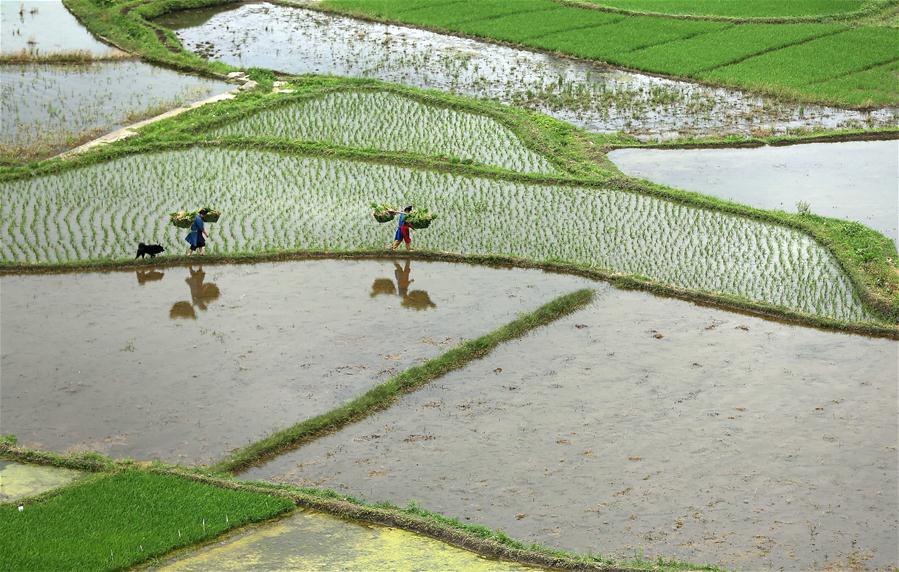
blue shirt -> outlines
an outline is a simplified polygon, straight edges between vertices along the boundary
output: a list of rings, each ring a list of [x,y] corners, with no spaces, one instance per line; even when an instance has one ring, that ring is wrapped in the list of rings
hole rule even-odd
[[[197,214],[192,224],[191,231],[194,231],[201,234],[204,230],[204,222],[202,219],[201,215]]]
[[[400,213],[398,223],[398,227],[401,228],[404,224],[406,216],[406,214],[404,213]]]

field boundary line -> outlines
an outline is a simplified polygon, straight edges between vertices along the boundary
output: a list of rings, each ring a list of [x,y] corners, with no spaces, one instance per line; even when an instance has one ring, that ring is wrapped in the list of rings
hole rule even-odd
[[[689,40],[699,37],[731,29],[735,27],[735,25],[727,25],[713,30],[701,31],[681,37],[666,40],[656,43],[640,46],[620,53],[627,54],[642,50]]]
[[[210,468],[213,472],[235,473],[260,464],[279,455],[390,407],[403,395],[412,392],[452,371],[462,369],[470,363],[487,356],[500,344],[521,337],[531,331],[581,309],[594,299],[593,289],[582,289],[559,297],[476,339],[464,341],[448,351],[417,366],[412,367],[375,386],[364,393],[325,413],[315,416],[273,433],[262,439],[235,451]]]
[[[528,41],[546,38],[554,35],[567,33],[575,31],[590,30],[601,28],[619,23],[626,18],[621,17],[602,24],[589,24],[558,30],[521,38],[517,41]]]
[[[802,84],[803,86],[810,85],[815,85],[825,83],[837,79],[841,79],[858,73],[862,73],[883,66],[887,66],[899,62],[899,57],[886,61],[867,65],[862,68],[837,74],[837,75],[819,80],[815,80],[806,84]]]
[[[814,16],[745,17],[714,15],[680,14],[670,14],[658,12],[629,10],[581,0],[551,0],[568,7],[620,14],[627,16],[643,16],[670,19],[715,21],[730,22],[738,24],[779,24],[802,23],[817,23],[833,21],[851,21],[880,13],[895,5],[898,0],[892,0],[879,4],[872,4],[851,12],[832,14],[825,14]]]
[[[449,22],[445,25],[455,26],[479,22],[488,22],[510,16],[548,12],[553,12],[563,10],[565,9],[562,7],[557,6],[553,8],[542,8],[530,10],[509,12],[491,16],[484,18],[477,18]]]
[[[770,48],[753,53],[741,56],[731,61],[692,72],[693,74],[707,73],[729,66],[739,64],[751,59],[774,52],[785,49],[789,49],[801,45],[827,37],[838,35],[849,31],[852,28],[843,28],[811,37]]]
[[[403,10],[397,13],[403,15],[436,8],[441,8],[465,3],[469,0],[451,0],[447,2],[424,4],[407,10]]]

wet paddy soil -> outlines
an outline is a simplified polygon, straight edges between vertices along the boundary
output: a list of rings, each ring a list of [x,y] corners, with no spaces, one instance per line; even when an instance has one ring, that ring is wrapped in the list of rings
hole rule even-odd
[[[0,503],[14,501],[22,498],[35,496],[47,491],[67,484],[82,476],[82,472],[69,469],[49,466],[25,464],[10,461],[0,460]]]
[[[491,269],[441,263],[372,261],[306,261],[255,265],[197,267],[49,276],[6,276],[2,278],[3,387],[0,402],[1,434],[15,434],[24,447],[63,451],[97,451],[109,455],[195,464],[216,461],[230,450],[261,438],[270,432],[327,411],[417,363],[436,356],[463,340],[477,337],[585,283],[580,279],[535,271]]]
[[[897,505],[897,343],[793,327],[612,288],[604,292],[594,306],[501,347],[485,359],[411,394],[391,408],[239,476],[330,488],[370,501],[417,502],[431,510],[503,530],[514,537],[571,550],[629,557],[636,553],[744,569],[888,568],[896,565]]]

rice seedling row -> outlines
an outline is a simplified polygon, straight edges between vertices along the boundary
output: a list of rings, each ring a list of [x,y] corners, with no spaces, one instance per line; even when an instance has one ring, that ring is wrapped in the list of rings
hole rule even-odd
[[[894,125],[898,113],[891,109],[868,112],[798,104],[675,80],[610,70],[597,65],[405,27],[378,24],[296,8],[261,3],[244,5],[228,11],[208,11],[199,25],[196,17],[173,15],[162,22],[174,28],[185,47],[211,59],[245,67],[261,67],[291,73],[317,73],[370,78],[479,97],[532,108],[595,132],[625,131],[643,139],[667,139],[679,136],[766,132],[779,133],[812,128],[860,128]],[[476,27],[510,31],[499,38],[516,42],[514,34],[543,34],[557,32],[556,19],[564,30],[595,22],[599,27],[579,31],[583,38],[600,37],[622,17],[593,10],[557,10],[462,23],[468,33],[479,33]]]
[[[749,2],[742,0],[704,0],[700,2],[692,0],[586,0],[597,5],[631,11],[661,13],[679,15],[698,15],[721,16],[740,18],[749,18],[815,16],[842,14],[858,11],[866,4],[865,0],[791,0],[787,3],[780,0],[753,0]]]
[[[17,148],[31,147],[65,148],[83,132],[109,131],[143,117],[231,89],[230,84],[182,74],[136,61],[129,61],[78,66],[20,65],[0,66],[0,148],[7,154],[14,154]]]
[[[343,92],[326,95],[319,99],[286,105],[262,111],[214,130],[209,134],[213,137],[226,136],[272,137],[294,140],[316,140],[349,147],[409,152],[462,159],[522,172],[555,173],[556,169],[546,158],[526,148],[515,134],[492,118],[428,105],[391,93]]]
[[[823,316],[857,321],[870,320],[852,285],[829,253],[808,236],[790,229],[626,192],[515,183],[349,161],[299,157],[261,151],[209,148],[131,156],[57,174],[2,184],[1,260],[8,263],[44,263],[94,260],[131,255],[137,241],[162,244],[175,251],[185,248],[184,231],[168,225],[168,213],[210,204],[224,213],[214,226],[208,248],[217,254],[302,249],[349,250],[386,247],[394,227],[378,224],[371,218],[370,203],[427,205],[441,214],[439,222],[416,236],[418,248],[461,253],[508,255],[540,261],[566,261],[640,275],[683,288],[723,292]]]

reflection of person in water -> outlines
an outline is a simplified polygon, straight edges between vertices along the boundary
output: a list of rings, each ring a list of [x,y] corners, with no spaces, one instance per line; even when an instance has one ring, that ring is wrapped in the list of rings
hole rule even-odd
[[[375,297],[380,294],[399,295],[402,299],[401,305],[405,307],[420,310],[436,307],[436,304],[432,302],[427,292],[422,290],[417,290],[409,291],[409,286],[414,280],[410,278],[411,272],[411,262],[407,260],[403,266],[396,262],[394,262],[395,285],[390,279],[382,278],[377,279],[373,282],[372,287],[371,297]]]
[[[196,271],[191,267],[189,270],[189,277],[184,281],[189,285],[191,296],[191,302],[181,301],[175,303],[170,310],[170,318],[179,318],[196,319],[196,312],[195,307],[205,311],[208,305],[220,297],[220,291],[216,284],[212,283],[205,283],[205,273],[201,267]]]
[[[156,281],[160,280],[164,277],[164,273],[160,271],[156,270],[137,270],[136,275],[137,281],[139,285],[143,285],[148,282]]]

